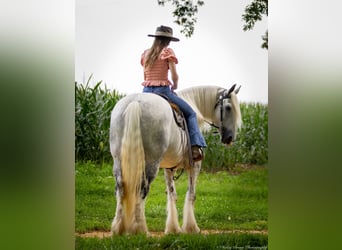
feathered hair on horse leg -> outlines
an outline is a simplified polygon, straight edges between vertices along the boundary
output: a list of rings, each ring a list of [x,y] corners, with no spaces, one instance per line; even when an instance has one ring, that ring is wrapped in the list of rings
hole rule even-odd
[[[200,171],[201,166],[201,162],[196,162],[194,166],[194,167],[187,168],[188,178],[188,189],[186,195],[183,211],[183,222],[182,231],[185,233],[199,233],[200,229],[197,224],[194,213],[194,206],[196,198],[196,183],[198,175]]]
[[[178,222],[178,214],[176,206],[177,197],[175,184],[174,181],[174,173],[172,169],[165,169],[164,172],[164,176],[167,187],[167,217],[166,221],[165,232],[166,234],[173,233],[180,233],[181,229]]]

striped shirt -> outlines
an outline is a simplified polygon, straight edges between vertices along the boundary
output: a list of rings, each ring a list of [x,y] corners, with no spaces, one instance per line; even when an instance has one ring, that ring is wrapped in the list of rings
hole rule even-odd
[[[172,84],[168,78],[168,72],[169,68],[168,66],[169,62],[173,62],[178,63],[178,60],[175,55],[174,51],[170,48],[164,48],[160,54],[157,60],[155,61],[153,65],[152,65],[146,69],[144,67],[144,82],[141,84],[145,87],[156,86],[167,86],[172,85]],[[149,50],[145,50],[141,57],[141,65],[144,66],[144,60]]]

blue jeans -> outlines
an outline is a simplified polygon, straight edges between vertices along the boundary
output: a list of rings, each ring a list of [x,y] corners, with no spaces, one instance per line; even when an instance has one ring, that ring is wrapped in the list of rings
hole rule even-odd
[[[190,141],[191,145],[194,146],[196,145],[200,147],[205,147],[207,146],[202,134],[201,133],[198,126],[196,114],[188,103],[187,103],[182,99],[176,95],[171,91],[170,87],[166,86],[162,86],[160,87],[144,87],[143,92],[152,93],[158,93],[162,94],[166,96],[170,99],[170,101],[176,104],[184,114],[187,124],[189,133]]]

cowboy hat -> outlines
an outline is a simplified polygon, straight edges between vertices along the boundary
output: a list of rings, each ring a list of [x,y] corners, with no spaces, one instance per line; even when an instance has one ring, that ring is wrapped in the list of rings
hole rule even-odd
[[[173,37],[173,32],[172,28],[166,26],[160,25],[162,26],[157,27],[154,35],[150,34],[147,35],[150,37],[166,37],[172,39],[170,40],[175,42],[179,41],[179,39],[175,37]]]

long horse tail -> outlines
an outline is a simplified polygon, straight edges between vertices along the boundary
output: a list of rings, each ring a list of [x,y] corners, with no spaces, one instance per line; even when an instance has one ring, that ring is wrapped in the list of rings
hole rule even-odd
[[[142,180],[145,180],[145,157],[143,145],[142,136],[140,125],[141,111],[140,104],[136,101],[132,101],[127,107],[124,113],[125,120],[121,148],[121,166],[124,191],[123,200],[124,220],[125,228],[127,229],[131,227],[134,220],[135,215],[134,213],[137,202],[140,197]]]

